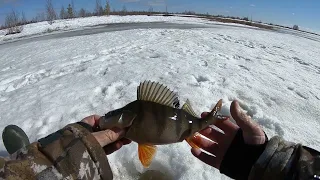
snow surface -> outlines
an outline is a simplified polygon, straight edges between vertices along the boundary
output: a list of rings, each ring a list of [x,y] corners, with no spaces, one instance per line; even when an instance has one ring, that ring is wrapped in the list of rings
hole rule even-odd
[[[213,29],[171,30],[159,29],[131,30],[32,42],[12,47],[0,46],[0,130],[9,124],[15,124],[24,129],[32,141],[52,133],[70,123],[78,121],[91,114],[103,115],[109,111],[123,106],[136,99],[136,88],[141,81],[150,80],[161,82],[179,93],[182,102],[189,98],[196,112],[209,111],[221,97],[224,103],[223,113],[228,114],[231,101],[237,99],[243,103],[243,107],[263,128],[269,137],[279,135],[289,140],[320,150],[320,109],[320,88],[319,84],[320,74],[320,43],[292,35],[252,29],[222,27]],[[159,171],[175,179],[228,179],[216,170],[193,157],[186,142],[160,146],[150,169]],[[108,156],[116,179],[136,179],[144,170],[138,159],[136,142]],[[1,143],[0,150],[2,155],[5,150]]]

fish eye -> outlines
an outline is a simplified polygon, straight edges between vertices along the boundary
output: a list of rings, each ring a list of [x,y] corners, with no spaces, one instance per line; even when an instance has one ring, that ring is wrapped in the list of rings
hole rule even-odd
[[[118,110],[114,110],[109,112],[105,115],[105,118],[109,118],[113,116],[115,116],[121,113],[121,109],[116,109]]]

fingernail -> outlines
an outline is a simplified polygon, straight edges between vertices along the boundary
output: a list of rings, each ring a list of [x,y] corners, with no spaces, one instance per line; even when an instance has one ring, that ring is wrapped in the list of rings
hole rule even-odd
[[[240,111],[244,111],[243,110],[240,105],[239,102],[234,103],[236,104],[236,108]]]
[[[199,135],[194,135],[192,138],[193,143],[197,144],[195,145],[201,144],[202,140],[201,136]]]
[[[194,139],[202,138],[200,136],[202,135],[198,132],[196,132],[193,136]]]
[[[201,150],[196,148],[192,148],[191,150],[193,154],[197,156],[201,154]]]
[[[116,143],[116,148],[119,149],[123,146],[123,143],[119,141],[119,142]]]
[[[212,132],[212,128],[210,127],[206,129],[203,131],[206,133],[211,133]]]
[[[121,131],[116,132],[119,136],[120,137],[124,136],[125,135],[125,131],[123,130],[119,130]]]

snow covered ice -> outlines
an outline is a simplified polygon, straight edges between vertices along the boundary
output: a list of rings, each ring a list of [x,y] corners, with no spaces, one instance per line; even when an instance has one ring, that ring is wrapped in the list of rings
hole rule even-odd
[[[67,19],[59,20],[55,20],[51,26],[47,21],[35,23],[24,25],[24,29],[21,33],[9,35],[10,36],[5,36],[7,30],[0,30],[0,42],[18,38],[25,37],[33,35],[39,35],[48,33],[53,32],[70,30],[81,29],[88,27],[98,26],[119,23],[130,23],[153,22],[166,22],[171,23],[169,22],[180,23],[191,23],[196,24],[194,23],[208,22],[204,20],[198,18],[188,17],[179,17],[175,16],[171,17],[157,16],[153,16],[138,15],[134,16],[103,16],[97,17],[97,16],[82,18]],[[211,23],[220,24],[222,23],[216,22],[209,22]],[[240,26],[242,25],[237,25]]]
[[[197,113],[209,111],[221,97],[224,103],[222,114],[229,114],[229,107],[232,100],[237,99],[242,103],[242,107],[261,125],[269,137],[279,135],[289,140],[320,150],[320,140],[319,119],[320,115],[320,42],[291,35],[268,31],[235,27],[219,26],[219,28],[213,28],[182,30],[176,29],[140,29],[30,42],[14,46],[0,45],[0,130],[9,124],[19,125],[33,141],[52,133],[70,123],[78,121],[91,114],[103,115],[109,111],[123,106],[136,99],[136,88],[141,81],[148,80],[159,81],[179,93],[182,104],[188,97]],[[193,157],[186,142],[176,144],[159,146],[154,160],[149,169],[158,170],[174,179],[228,179],[216,170]],[[146,171],[138,160],[136,143],[132,143],[108,157],[116,179],[137,179],[140,173]],[[5,150],[1,140],[2,155]]]

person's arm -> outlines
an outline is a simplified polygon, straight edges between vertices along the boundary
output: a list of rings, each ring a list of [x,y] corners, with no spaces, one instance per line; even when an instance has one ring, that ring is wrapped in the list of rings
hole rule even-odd
[[[90,116],[81,122],[68,125],[62,129],[19,150],[11,159],[0,158],[0,177],[6,179],[112,179],[113,175],[107,159],[106,155],[118,149],[124,144],[130,143],[130,141],[123,139],[119,140],[122,134],[122,130],[108,130],[97,132],[92,132],[92,128],[100,116]]]
[[[280,137],[276,136],[271,139],[267,144],[265,149],[258,159],[252,167],[250,172],[249,179],[320,179],[320,153],[317,151],[308,147],[286,141]]]
[[[202,161],[220,170],[220,172],[234,179],[315,179],[320,177],[320,153],[311,149],[300,145],[285,141],[279,137],[275,137],[269,140],[259,125],[256,123],[247,115],[242,111],[237,101],[234,101],[231,105],[230,109],[232,117],[237,122],[235,124],[228,120],[215,125],[219,128],[225,133],[223,133],[211,128],[207,128],[199,133],[213,141],[209,141],[197,135],[193,140],[199,147],[216,156],[215,157],[207,154],[198,149],[191,149],[193,155]],[[207,115],[203,112],[203,116]]]

